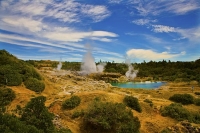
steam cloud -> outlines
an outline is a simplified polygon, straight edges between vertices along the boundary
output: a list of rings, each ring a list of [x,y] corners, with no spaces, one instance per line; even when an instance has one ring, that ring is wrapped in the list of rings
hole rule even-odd
[[[62,67],[62,63],[61,60],[57,66],[56,70],[60,71]]]
[[[132,80],[137,76],[138,70],[134,70],[134,68],[130,62],[130,60],[126,60],[126,64],[127,64],[129,69],[128,70],[125,74],[127,78],[131,79]]]
[[[86,75],[92,73],[103,72],[104,68],[104,66],[107,64],[103,63],[96,66],[95,60],[93,56],[92,55],[92,47],[88,44],[86,45],[85,46],[85,47],[87,51],[85,55],[84,54],[81,66],[81,74]]]

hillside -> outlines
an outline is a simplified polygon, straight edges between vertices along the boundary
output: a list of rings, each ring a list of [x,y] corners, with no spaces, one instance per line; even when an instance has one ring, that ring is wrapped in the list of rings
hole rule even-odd
[[[4,78],[1,78],[1,88],[11,88],[14,92],[16,96],[6,107],[6,112],[10,114],[14,114],[20,118],[21,114],[17,111],[17,107],[25,108],[32,98],[36,98],[39,96],[46,96],[45,106],[48,110],[50,112],[54,114],[54,118],[53,123],[56,128],[61,128],[70,129],[74,133],[91,132],[85,126],[86,115],[94,101],[98,99],[103,102],[118,103],[124,103],[124,97],[129,96],[137,98],[143,112],[139,112],[133,109],[131,111],[134,117],[138,117],[141,125],[139,129],[140,133],[181,132],[189,131],[185,125],[189,125],[190,129],[193,128],[200,131],[199,129],[193,127],[200,127],[200,122],[191,122],[189,123],[183,120],[179,121],[175,119],[168,116],[162,116],[162,109],[167,106],[174,102],[168,99],[175,94],[184,94],[186,93],[192,95],[196,99],[200,97],[196,92],[200,92],[200,88],[196,82],[190,82],[190,84],[187,82],[181,82],[177,83],[171,82],[166,85],[154,90],[136,89],[121,89],[116,87],[112,87],[110,84],[105,82],[105,81],[93,79],[91,77],[81,76],[76,73],[77,72],[63,70],[57,71],[50,68],[46,68],[42,67],[39,69],[34,68],[30,65],[24,62],[19,60],[5,51],[1,51],[1,57],[0,55],[1,63],[1,67],[0,75]],[[45,84],[44,90],[40,91],[35,91],[27,88],[24,83],[30,77],[35,78]],[[63,109],[62,105],[64,101],[71,98],[73,96],[77,96],[81,99],[80,104],[76,107],[72,109]],[[15,72],[10,72],[12,78],[12,73],[19,74],[19,78],[21,78],[20,83],[16,84],[8,84],[8,77],[2,68],[6,68],[6,70],[11,70],[9,69],[14,66],[16,66],[15,69],[11,69]],[[200,106],[193,104],[190,104],[182,106],[190,112],[196,113],[200,113]],[[194,92],[191,91],[191,85],[194,86]],[[196,115],[196,119],[200,121],[200,116]],[[36,73],[40,78],[36,78],[33,73]],[[28,70],[23,73],[25,67]],[[131,109],[127,105],[126,110]],[[74,117],[75,113],[77,115],[75,119]],[[24,78],[27,74],[28,77]]]

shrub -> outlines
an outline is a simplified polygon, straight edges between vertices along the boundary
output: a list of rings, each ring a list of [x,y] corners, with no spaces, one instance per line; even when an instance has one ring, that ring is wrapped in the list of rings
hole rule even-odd
[[[52,123],[53,118],[53,114],[51,114],[45,106],[44,103],[46,101],[46,97],[42,96],[38,96],[40,97],[32,98],[30,102],[28,102],[24,109],[23,114],[22,112],[21,120],[25,122],[28,125],[32,125],[36,127],[38,129],[42,130],[46,133],[52,133],[54,130],[53,121]]]
[[[15,72],[13,73],[9,73],[5,75],[6,85],[11,86],[17,86],[21,84],[22,83],[22,79],[20,74]]]
[[[168,106],[164,107],[165,108],[161,110],[161,115],[164,116],[168,116],[175,119],[180,121],[183,120],[189,120],[190,118],[190,112],[184,108],[182,106],[180,103],[173,103]]]
[[[200,92],[196,92],[193,94],[200,95]]]
[[[194,104],[198,106],[200,106],[200,98],[198,98],[194,100]]]
[[[76,107],[80,104],[81,100],[78,96],[72,96],[71,98],[64,101],[62,105],[62,108],[65,109],[72,109]]]
[[[8,114],[0,114],[0,132],[3,133],[40,133],[42,132],[35,127],[30,125],[28,125],[21,121],[16,117]]]
[[[183,105],[192,104],[194,103],[194,99],[192,95],[188,94],[175,94],[168,99],[170,100],[178,103],[182,103]]]
[[[42,92],[45,88],[45,84],[41,81],[38,80],[34,78],[28,78],[24,83],[26,87],[27,88],[33,91],[38,92]]]
[[[199,112],[193,112],[195,113],[191,113],[192,117],[191,121],[192,119],[192,122],[199,124],[200,124],[200,116]]]
[[[0,83],[4,85],[12,86],[16,86],[21,84],[22,82],[22,78],[21,76],[17,71],[16,69],[9,65],[4,65],[0,67]]]
[[[60,128],[61,129],[56,129],[58,130],[53,133],[72,133],[70,129]]]
[[[188,120],[188,121],[196,123],[200,123],[200,116],[199,112],[189,112],[187,109],[183,108],[183,106],[179,103],[173,103],[168,106],[164,107],[164,109],[161,109],[161,115],[166,116],[168,116],[177,120],[180,121],[184,120]]]
[[[82,110],[78,111],[73,112],[72,117],[73,119],[76,118],[84,116],[84,111]]]
[[[129,107],[139,112],[142,112],[142,110],[137,98],[130,96],[125,96],[123,102]]]
[[[153,107],[153,102],[151,100],[147,99],[145,99],[144,102],[149,103],[150,106]]]
[[[16,96],[13,90],[9,88],[0,88],[0,106],[5,106],[9,104],[14,100]]]
[[[104,102],[98,101],[94,101],[89,107],[87,112],[85,113],[84,118],[84,126],[87,133],[91,132],[92,133],[94,132],[99,133],[103,133],[101,132],[108,133],[139,133],[140,123],[137,117],[134,117],[132,112],[130,111],[132,110],[127,110],[125,105],[121,103]]]

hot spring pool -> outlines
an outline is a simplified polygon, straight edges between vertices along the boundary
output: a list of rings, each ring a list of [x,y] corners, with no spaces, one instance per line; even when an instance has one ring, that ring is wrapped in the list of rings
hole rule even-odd
[[[158,88],[163,85],[167,83],[165,82],[151,82],[147,81],[145,82],[132,82],[118,83],[111,83],[112,86],[116,86],[120,88],[140,88],[143,89],[141,88],[148,89],[154,89]]]

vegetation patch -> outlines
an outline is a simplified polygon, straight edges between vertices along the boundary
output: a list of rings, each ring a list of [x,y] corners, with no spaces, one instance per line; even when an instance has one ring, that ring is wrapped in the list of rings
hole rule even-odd
[[[196,92],[193,94],[200,95],[200,92]]]
[[[101,132],[108,133],[138,133],[139,131],[140,126],[140,122],[138,118],[133,116],[133,114],[131,110],[127,110],[125,105],[121,103],[104,102],[100,101],[94,101],[89,107],[87,112],[85,113],[84,118],[84,129],[85,129],[87,133],[95,133],[93,132],[99,133],[103,133]]]
[[[85,113],[84,110],[77,110],[79,111],[74,111],[72,115],[72,119],[73,119],[84,116]]]
[[[179,103],[183,104],[184,105],[193,104],[194,102],[194,97],[192,95],[188,94],[175,94],[169,98],[169,100]]]
[[[26,87],[27,88],[33,91],[38,92],[42,92],[45,88],[45,84],[41,81],[37,80],[39,79],[33,78],[28,78],[24,83]]]
[[[40,97],[32,98],[30,102],[28,102],[24,109],[22,114],[21,119],[23,121],[28,125],[30,125],[34,126],[38,129],[42,130],[42,131],[50,133],[54,131],[54,128],[52,120],[53,120],[53,114],[49,113],[47,108],[45,106],[44,102],[46,101],[46,97],[42,96],[38,96]]]
[[[43,133],[35,127],[34,126],[28,125],[21,121],[15,116],[7,114],[4,114],[4,115],[0,113],[0,132],[3,133]]]
[[[142,112],[142,109],[139,103],[137,98],[130,96],[125,96],[123,102],[129,107],[139,112]]]
[[[194,113],[195,112],[190,112],[186,109],[179,103],[174,103],[170,104],[171,105],[165,107],[162,109],[161,110],[161,115],[164,116],[168,116],[177,120],[180,121],[184,120],[188,120],[188,121],[196,123],[200,123],[200,114],[196,112]]]
[[[0,104],[1,108],[3,106],[5,106],[9,104],[14,100],[16,96],[13,90],[9,88],[6,88],[0,87]]]
[[[10,86],[17,86],[19,85],[28,78],[35,78],[39,80],[41,80],[42,79],[40,74],[35,70],[33,66],[23,61],[16,58],[16,57],[4,50],[0,50],[0,84]]]
[[[145,99],[144,102],[149,103],[150,106],[153,107],[153,102],[151,100],[147,99]]]
[[[62,104],[62,108],[65,109],[72,109],[76,107],[80,104],[81,100],[80,97],[76,96],[73,96],[69,99],[65,100]]]
[[[198,98],[194,100],[194,104],[198,106],[200,106],[200,98]]]

